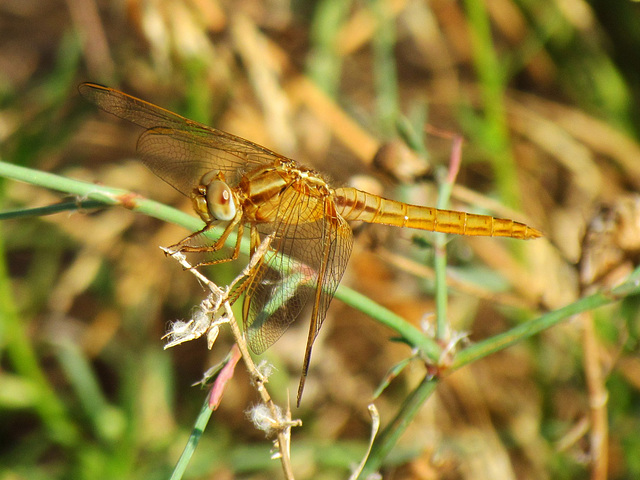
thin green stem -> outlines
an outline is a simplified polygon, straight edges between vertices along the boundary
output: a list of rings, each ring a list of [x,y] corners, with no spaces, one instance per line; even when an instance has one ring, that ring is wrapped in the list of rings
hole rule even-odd
[[[0,176],[79,196],[79,205],[86,201],[98,202],[107,205],[118,205],[140,213],[144,213],[155,218],[177,224],[188,230],[195,231],[200,229],[205,225],[202,221],[195,217],[181,211],[138,195],[126,190],[68,178],[61,176],[0,161]],[[227,244],[233,246],[236,238],[230,238]],[[55,205],[43,208],[55,208]],[[10,214],[16,216],[15,211]]]
[[[433,340],[426,336],[418,329],[404,319],[365,296],[345,286],[339,286],[335,296],[343,302],[369,316],[380,323],[387,326],[397,332],[406,343],[420,350],[421,354],[433,362],[437,362],[441,354],[441,350]]]
[[[450,332],[448,328],[447,313],[448,294],[446,269],[447,267],[447,255],[446,250],[447,236],[443,233],[437,233],[435,237],[435,256],[434,260],[435,282],[436,326],[436,338],[440,341],[446,340]],[[444,180],[440,182],[437,208],[442,209],[448,208],[450,196],[460,167],[462,151],[462,138],[458,136],[454,136],[452,146],[450,162],[447,176]]]
[[[209,395],[206,395],[205,400],[197,418],[187,443],[171,475],[170,480],[181,480],[190,461],[194,453],[211,416],[213,411],[209,406]]]
[[[519,325],[508,331],[472,345],[457,353],[450,369],[452,371],[456,370],[479,359],[506,348],[533,336],[549,328],[574,315],[587,311],[618,301],[626,296],[640,294],[640,266],[626,281],[611,291],[599,292],[580,299],[573,303],[554,311],[545,314],[535,319]]]
[[[8,220],[21,218],[42,216],[60,213],[64,211],[68,211],[85,210],[97,208],[102,208],[105,206],[104,202],[95,200],[83,200],[85,201],[63,202],[43,207],[30,208],[11,211],[0,212],[0,220]]]

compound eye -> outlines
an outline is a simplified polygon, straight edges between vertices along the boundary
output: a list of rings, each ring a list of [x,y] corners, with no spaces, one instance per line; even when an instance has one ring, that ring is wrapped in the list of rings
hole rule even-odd
[[[208,184],[206,188],[206,198],[209,212],[216,219],[224,221],[230,221],[235,217],[236,211],[236,207],[234,203],[232,192],[228,185],[224,181],[216,180]]]

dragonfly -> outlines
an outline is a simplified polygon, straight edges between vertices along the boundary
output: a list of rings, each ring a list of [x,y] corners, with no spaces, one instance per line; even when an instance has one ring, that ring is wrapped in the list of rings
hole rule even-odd
[[[238,257],[245,227],[249,229],[250,253],[254,254],[266,235],[272,238],[267,252],[251,271],[243,284],[244,296],[242,311],[245,336],[254,353],[261,354],[282,336],[307,305],[311,305],[311,315],[297,397],[299,406],[308,372],[313,345],[326,316],[327,310],[346,268],[352,250],[353,234],[349,222],[356,221],[463,235],[508,237],[527,240],[542,236],[541,232],[522,223],[507,219],[403,203],[349,187],[332,188],[319,173],[295,161],[248,140],[197,122],[117,90],[92,83],[83,83],[78,87],[80,94],[103,110],[144,128],[137,142],[137,149],[143,162],[161,179],[192,200],[194,210],[206,225],[169,249],[180,252],[220,253],[231,233],[237,232],[236,242],[231,253],[198,266],[234,260]],[[214,242],[206,234],[216,226],[224,226],[223,232]]]

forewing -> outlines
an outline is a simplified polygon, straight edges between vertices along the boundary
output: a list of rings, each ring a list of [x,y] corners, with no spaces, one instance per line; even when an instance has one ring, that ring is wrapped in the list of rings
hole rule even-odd
[[[261,165],[272,165],[288,159],[257,145],[221,131],[210,129],[196,129],[182,130],[164,127],[156,127],[147,130],[140,136],[137,147],[145,164],[158,176],[178,190],[188,196],[204,174],[210,171],[223,172],[229,185],[236,186],[242,176],[246,171]]]
[[[161,126],[170,128],[185,129],[190,127],[209,128],[203,124],[190,120],[170,111],[114,89],[91,83],[82,83],[78,88],[80,94],[103,110],[145,128],[152,128]]]
[[[336,215],[332,218],[325,218],[326,202],[333,202],[328,198],[318,198],[292,193],[284,196],[279,211],[279,219],[277,223],[261,225],[260,230],[266,234],[274,230],[275,236],[271,246],[276,253],[270,253],[261,266],[247,292],[244,307],[247,337],[252,350],[257,353],[262,353],[278,339],[298,316],[311,299],[318,299],[317,317],[311,320],[314,326],[314,339],[324,320],[328,307],[346,267],[352,244],[352,236],[350,228],[342,218]],[[327,267],[321,267],[324,260]]]
[[[147,166],[158,176],[181,192],[188,196],[204,174],[211,170],[224,172],[229,182],[234,185],[243,171],[252,167],[271,164],[288,159],[259,145],[244,139],[188,119],[162,108],[114,89],[90,83],[83,83],[78,87],[81,95],[105,111],[148,129],[141,136],[138,142],[138,148]]]

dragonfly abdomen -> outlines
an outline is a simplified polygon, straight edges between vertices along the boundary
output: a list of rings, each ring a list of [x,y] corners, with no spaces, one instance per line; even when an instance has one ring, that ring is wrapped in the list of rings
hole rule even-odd
[[[334,191],[334,199],[337,211],[347,220],[381,224],[447,233],[476,236],[499,236],[523,239],[530,239],[540,237],[540,232],[522,223],[511,220],[450,210],[441,210],[431,207],[412,205],[384,198],[352,188],[339,188]]]

